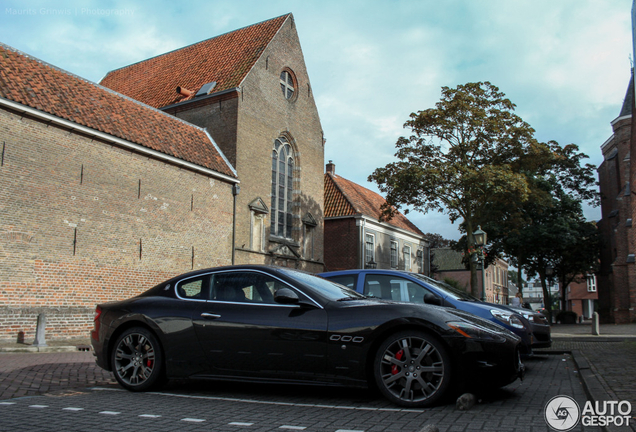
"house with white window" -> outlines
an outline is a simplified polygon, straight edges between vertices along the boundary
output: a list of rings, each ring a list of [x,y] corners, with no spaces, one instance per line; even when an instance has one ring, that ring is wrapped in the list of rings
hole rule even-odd
[[[565,295],[567,310],[575,312],[579,318],[586,319],[591,319],[594,312],[598,310],[597,276],[593,274],[588,274],[576,282],[572,282],[567,286]]]
[[[381,220],[381,207],[386,201],[382,196],[336,174],[335,165],[330,160],[326,167],[324,184],[325,220],[325,270],[330,271],[361,268],[374,268],[403,270],[430,275],[429,256],[429,243],[424,238],[424,233],[402,214],[398,212],[393,218],[387,221]]]

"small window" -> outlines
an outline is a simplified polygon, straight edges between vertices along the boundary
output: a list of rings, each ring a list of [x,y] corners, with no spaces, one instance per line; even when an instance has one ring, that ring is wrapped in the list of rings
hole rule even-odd
[[[407,271],[411,271],[411,248],[409,245],[405,245],[403,250],[404,258],[404,269]]]
[[[295,94],[296,82],[295,77],[291,71],[286,69],[281,72],[280,79],[280,84],[284,97],[288,100],[292,100]]]
[[[368,234],[368,232],[365,236],[365,263],[375,262],[375,236],[372,234]]]
[[[596,284],[596,276],[594,275],[588,275],[587,278],[587,288],[588,292],[595,292],[597,291]]]
[[[390,257],[391,263],[390,261],[391,268],[396,269],[398,266],[398,242],[396,241],[391,241],[391,253]]]

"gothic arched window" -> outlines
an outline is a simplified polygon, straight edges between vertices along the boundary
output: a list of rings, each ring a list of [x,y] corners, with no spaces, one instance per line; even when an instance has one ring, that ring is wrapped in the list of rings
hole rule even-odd
[[[280,237],[292,239],[292,218],[293,184],[294,157],[292,148],[288,141],[283,136],[275,140],[274,148],[272,154],[272,180],[271,203],[271,234]]]

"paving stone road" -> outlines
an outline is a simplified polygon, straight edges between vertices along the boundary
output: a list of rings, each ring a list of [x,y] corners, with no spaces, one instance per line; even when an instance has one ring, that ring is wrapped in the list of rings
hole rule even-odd
[[[571,395],[581,404],[586,400],[570,355],[540,355],[528,362],[528,378],[523,382],[517,382],[485,398],[469,411],[458,411],[453,403],[429,409],[402,409],[391,404],[372,392],[358,390],[297,386],[274,386],[200,382],[180,382],[171,384],[161,392],[131,393],[109,385],[78,389],[54,390],[40,396],[11,398],[0,401],[0,431],[35,431],[54,430],[77,431],[99,430],[110,431],[132,430],[229,431],[263,431],[300,430],[334,432],[419,431],[426,425],[435,424],[441,431],[480,430],[517,431],[547,430],[542,414],[545,403],[553,396],[563,394]],[[34,366],[24,366],[24,370],[32,370]]]
[[[619,334],[601,338],[586,337],[584,326],[563,334],[565,327],[554,328],[555,342],[551,348],[525,361],[529,371],[523,383],[518,381],[491,395],[481,395],[481,402],[468,411],[459,411],[452,403],[433,408],[414,410],[400,409],[373,392],[363,390],[300,386],[279,386],[191,381],[170,382],[161,392],[133,393],[121,390],[110,374],[96,367],[91,352],[21,353],[0,352],[0,431],[129,431],[270,431],[299,430],[329,432],[421,431],[426,425],[435,425],[442,431],[550,431],[544,418],[546,403],[556,395],[572,396],[582,408],[586,401],[629,401],[632,406],[630,426],[600,428],[579,424],[572,430],[624,432],[636,431],[636,331],[636,326],[620,328]]]

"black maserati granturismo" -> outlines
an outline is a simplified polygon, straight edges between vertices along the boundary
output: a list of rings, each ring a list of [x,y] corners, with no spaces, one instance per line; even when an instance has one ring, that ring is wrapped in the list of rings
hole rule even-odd
[[[321,385],[376,386],[384,396],[396,404],[408,407],[421,407],[433,404],[458,387],[494,387],[507,385],[522,375],[523,369],[519,354],[519,337],[491,322],[462,311],[425,304],[402,303],[366,297],[343,286],[304,272],[281,267],[244,265],[194,271],[168,280],[131,299],[97,305],[91,338],[97,365],[112,372],[121,386],[132,391],[149,390],[168,379],[185,378],[281,383],[311,383]]]

